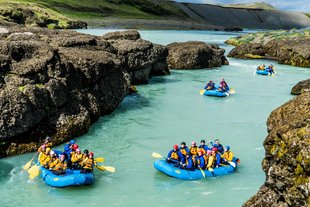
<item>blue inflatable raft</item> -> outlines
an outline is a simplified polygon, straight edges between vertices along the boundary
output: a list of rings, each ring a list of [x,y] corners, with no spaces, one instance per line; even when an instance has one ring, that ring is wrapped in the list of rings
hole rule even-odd
[[[230,93],[226,92],[221,92],[216,89],[212,90],[206,90],[204,93],[204,95],[209,96],[225,97]]]
[[[256,70],[256,74],[263,75],[269,75],[268,71],[266,69],[264,70]]]
[[[158,160],[154,162],[154,167],[159,171],[171,177],[184,180],[196,180],[204,178],[201,171],[198,169],[191,171],[192,170],[187,170],[176,167],[171,163],[166,162],[166,160]],[[204,171],[206,177],[210,177],[221,176],[233,173],[236,170],[237,166],[237,160],[239,159],[234,159],[234,163],[236,164],[236,167],[232,167],[231,165],[225,165],[218,168],[214,168],[214,171],[212,172],[205,170]]]
[[[48,185],[54,187],[65,187],[74,186],[89,185],[94,183],[95,179],[95,177],[93,173],[80,173],[80,170],[72,170],[68,169],[66,170],[66,174],[62,175],[56,175],[49,170],[44,168],[43,166],[40,166],[41,176],[43,180]],[[57,155],[57,156],[62,153],[62,152],[58,150],[54,150]]]

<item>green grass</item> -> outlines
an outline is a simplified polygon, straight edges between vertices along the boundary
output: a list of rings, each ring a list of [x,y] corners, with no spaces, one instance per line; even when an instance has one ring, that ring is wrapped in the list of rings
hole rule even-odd
[[[261,2],[255,2],[257,3],[245,4],[230,4],[222,5],[225,7],[238,8],[253,9],[257,9],[272,10],[276,10],[276,8],[271,5],[267,3]]]
[[[52,11],[62,14],[67,17],[78,19],[97,18],[108,17],[127,18],[131,18],[160,19],[166,17],[172,17],[187,18],[186,14],[180,9],[176,8],[170,2],[164,1],[160,1],[154,2],[150,0],[8,0],[0,0],[0,7],[5,3],[11,2],[30,3],[30,4],[47,8]]]

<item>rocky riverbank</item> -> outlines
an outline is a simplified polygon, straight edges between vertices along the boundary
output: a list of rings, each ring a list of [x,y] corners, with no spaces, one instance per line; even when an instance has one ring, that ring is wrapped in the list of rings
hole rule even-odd
[[[303,30],[296,30],[284,31],[284,30],[268,32],[261,32],[253,34],[248,34],[229,39],[225,43],[237,46],[233,49],[232,49],[228,55],[228,57],[233,57],[245,59],[270,59],[277,60],[279,63],[284,64],[303,67],[310,67],[310,31],[308,28]]]
[[[73,137],[79,136],[87,132],[91,124],[97,120],[99,116],[111,113],[129,92],[131,84],[140,84],[147,83],[150,75],[160,75],[169,74],[167,67],[166,58],[168,51],[164,46],[153,44],[140,38],[140,34],[136,31],[115,32],[99,37],[81,34],[71,31],[59,31],[37,28],[11,27],[0,27],[0,157],[18,154],[34,150],[48,134],[52,137],[54,145],[60,144]]]
[[[298,88],[302,93],[293,99],[273,111],[269,117],[267,122],[268,130],[268,135],[264,142],[265,152],[265,157],[262,163],[263,169],[266,174],[266,181],[260,188],[257,194],[250,199],[243,205],[244,207],[279,206],[287,207],[289,206],[308,207],[310,204],[310,181],[309,177],[310,173],[310,93],[310,79],[300,83],[293,88]]]

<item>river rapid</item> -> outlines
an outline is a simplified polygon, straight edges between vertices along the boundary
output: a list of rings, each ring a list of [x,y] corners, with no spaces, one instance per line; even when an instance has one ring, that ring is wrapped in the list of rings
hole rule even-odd
[[[150,84],[137,86],[138,93],[126,97],[116,110],[112,114],[102,117],[93,125],[88,133],[76,139],[82,150],[87,149],[95,152],[95,156],[103,156],[106,161],[102,164],[116,167],[116,173],[95,171],[96,180],[94,185],[88,186],[60,189],[47,186],[40,178],[29,180],[26,172],[22,171],[22,165],[29,161],[34,153],[30,153],[0,160],[0,207],[8,207],[27,206],[31,207],[44,206],[70,207],[105,206],[129,207],[144,206],[156,207],[163,206],[187,206],[191,207],[208,206],[223,207],[221,206],[239,207],[256,192],[265,179],[264,173],[261,168],[261,163],[264,156],[263,142],[267,134],[266,121],[271,111],[293,97],[289,94],[291,89],[298,81],[309,78],[310,70],[301,68],[278,64],[274,62],[265,60],[244,60],[228,58],[230,65],[210,70],[188,70],[172,71],[170,76],[150,78]],[[236,172],[230,175],[195,181],[185,181],[174,179],[156,171],[153,166],[155,159],[151,157],[152,152],[157,152],[165,156],[174,144],[179,144],[184,140],[189,146],[191,141],[200,142],[201,138],[207,140],[220,138],[222,144],[231,146],[231,150],[242,160]],[[223,42],[229,38],[241,34],[210,31],[140,31],[142,38],[161,44],[166,44],[176,41],[183,41],[196,40],[219,45],[225,49],[226,53],[233,48]],[[226,98],[208,97],[199,94],[199,90],[203,88],[207,80],[213,80],[218,84],[223,76],[231,88],[235,89],[236,93]],[[255,69],[258,65],[263,64],[274,64],[278,74],[274,77],[254,75]],[[79,30],[89,34],[102,35],[108,31],[101,29]]]

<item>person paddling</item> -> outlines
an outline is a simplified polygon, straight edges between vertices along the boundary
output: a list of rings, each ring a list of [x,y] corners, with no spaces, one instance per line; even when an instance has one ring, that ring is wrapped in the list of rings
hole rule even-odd
[[[191,154],[192,154],[193,157],[197,156],[198,152],[198,148],[195,141],[194,140],[191,144],[190,150],[189,148]]]
[[[176,163],[176,166],[178,166],[180,161],[182,164],[185,163],[183,154],[179,151],[179,149],[178,145],[175,144],[173,147],[174,148],[170,151],[169,152],[167,156],[167,161],[169,162]]]
[[[74,143],[75,145],[75,141],[74,140],[70,140],[69,143],[68,141],[64,148],[64,151],[68,159],[69,157],[70,159],[70,154],[72,151],[72,147]]]
[[[229,87],[224,78],[223,78],[221,82],[220,81],[220,86],[218,87],[218,91],[223,92],[228,92],[229,91]]]
[[[205,140],[201,140],[201,143],[199,147],[198,148],[203,151],[204,156],[205,155],[207,151],[208,150],[212,150],[206,145],[205,144]]]
[[[196,161],[197,167],[202,169],[204,170],[206,166],[205,163],[205,159],[203,154],[203,150],[198,150],[198,156],[196,157]]]
[[[215,88],[215,84],[211,79],[206,85],[204,88],[206,90],[214,90]]]
[[[221,160],[222,163],[227,165],[229,164],[228,161],[230,162],[232,161],[234,157],[234,153],[231,151],[230,150],[230,146],[225,146],[224,148],[224,152],[221,156],[222,159]]]
[[[274,67],[272,63],[271,65],[267,67],[267,71],[269,75],[271,75],[275,74],[274,69]]]
[[[186,154],[185,163],[181,165],[181,168],[188,170],[193,170],[195,169],[195,165],[192,158],[191,154],[189,152],[187,153]]]
[[[179,150],[185,157],[186,155],[186,154],[190,152],[188,148],[189,147],[187,147],[185,142],[181,142],[181,147],[180,145]]]
[[[94,153],[92,152],[90,152],[88,156],[88,157],[85,158],[82,162],[82,164],[81,162],[83,169],[82,167],[81,173],[89,173],[93,172],[94,160]]]
[[[63,154],[61,154],[59,160],[58,158],[55,162],[54,160],[55,164],[52,164],[50,167],[52,171],[55,175],[62,175],[66,173],[67,165],[67,163],[65,159],[65,155]]]
[[[209,141],[209,143],[213,146],[211,147],[216,147],[217,148],[219,153],[223,154],[224,153],[224,149],[222,145],[221,143],[220,145],[220,140],[219,139],[215,139],[213,144],[212,140]]]

